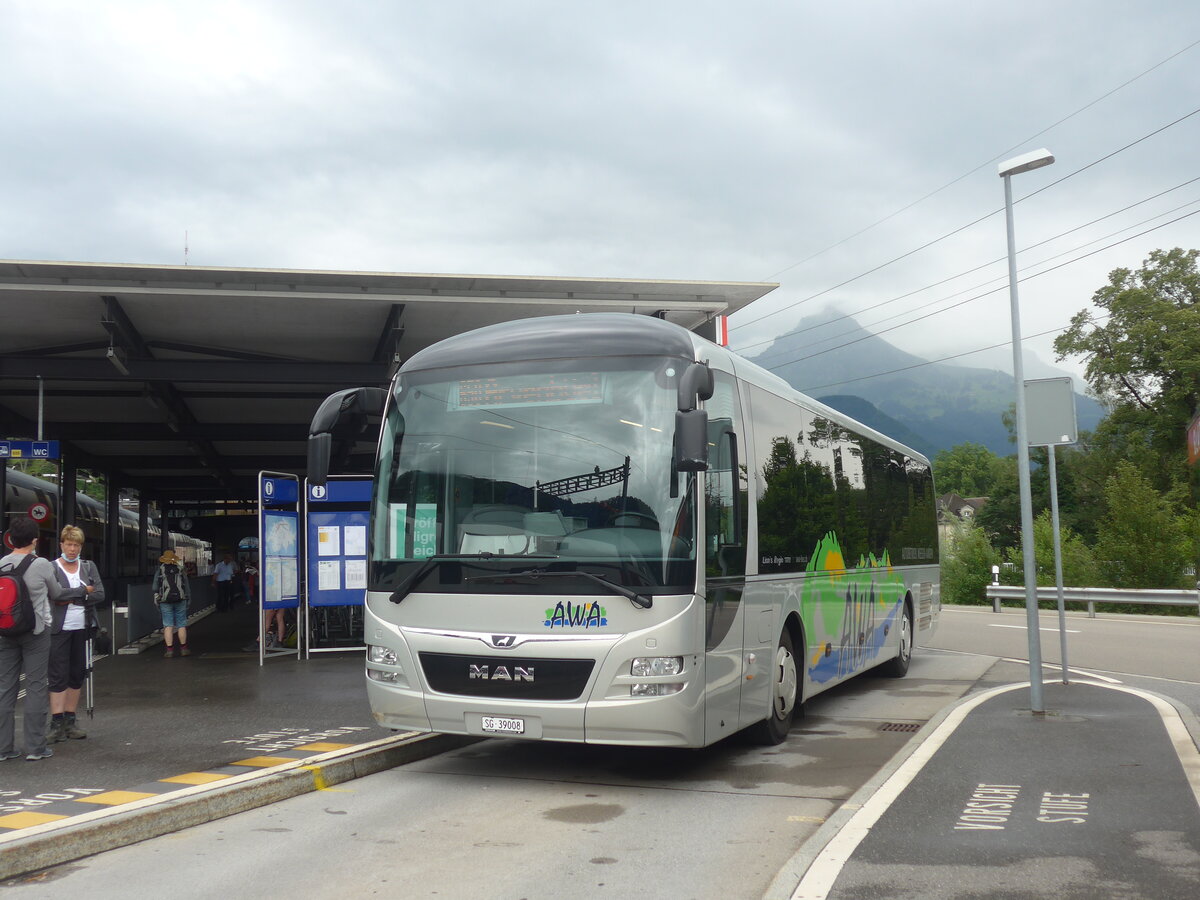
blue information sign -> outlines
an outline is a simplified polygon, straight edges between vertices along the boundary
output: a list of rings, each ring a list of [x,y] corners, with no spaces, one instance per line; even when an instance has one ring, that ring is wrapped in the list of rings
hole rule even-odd
[[[261,481],[261,498],[264,506],[274,506],[295,505],[298,499],[298,481],[293,478],[279,478],[263,477]]]
[[[372,479],[368,478],[330,478],[325,485],[307,484],[308,495],[306,538],[307,594],[309,606],[362,606],[365,598],[367,569],[367,546]]]
[[[34,441],[2,440],[0,444],[0,459],[60,459],[60,448],[59,441]]]

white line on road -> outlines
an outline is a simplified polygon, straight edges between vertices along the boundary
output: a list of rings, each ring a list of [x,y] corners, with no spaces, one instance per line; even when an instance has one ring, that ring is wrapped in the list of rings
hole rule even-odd
[[[1115,685],[1123,683],[1120,680],[1102,675],[1091,671],[1076,669],[1068,666],[1068,672],[1080,677],[1091,678],[1110,683]],[[1062,668],[1061,663],[1047,662],[1043,662],[1042,668],[1056,672],[1061,672]],[[1029,665],[1028,660],[1017,658],[999,658],[1004,662]]]
[[[1003,624],[989,623],[988,627],[1018,629],[1025,630],[1027,625],[1007,625]],[[1038,631],[1056,633],[1060,632],[1058,628],[1052,628],[1040,627]],[[1071,629],[1066,629],[1066,633],[1073,634],[1078,634],[1082,632]]]
[[[794,890],[791,900],[826,900],[847,861],[878,821],[973,709],[994,696],[1026,686],[1016,684],[1000,686],[969,697],[952,710],[925,738],[912,753],[860,807],[818,854]],[[1176,708],[1156,695],[1126,686],[1096,685],[1138,696],[1152,705],[1158,712],[1183,769],[1186,781],[1200,804],[1200,754]]]

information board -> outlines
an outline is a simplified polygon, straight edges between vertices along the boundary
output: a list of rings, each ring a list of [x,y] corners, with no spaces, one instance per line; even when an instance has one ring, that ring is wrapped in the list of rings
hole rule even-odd
[[[260,476],[260,532],[259,539],[260,555],[261,603],[263,609],[295,608],[299,605],[300,591],[299,536],[297,503],[299,494],[298,480],[293,476],[284,476],[263,472]]]
[[[350,478],[329,478],[324,486],[307,484],[306,525],[307,598],[309,606],[362,606],[367,585],[367,545],[372,480],[366,477]]]

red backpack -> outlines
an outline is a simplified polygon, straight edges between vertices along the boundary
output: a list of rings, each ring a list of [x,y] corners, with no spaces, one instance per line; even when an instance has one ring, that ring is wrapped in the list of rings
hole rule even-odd
[[[9,564],[0,571],[0,636],[14,637],[35,631],[36,623],[36,616],[28,586],[25,581],[24,574],[35,558],[32,553],[18,565]]]

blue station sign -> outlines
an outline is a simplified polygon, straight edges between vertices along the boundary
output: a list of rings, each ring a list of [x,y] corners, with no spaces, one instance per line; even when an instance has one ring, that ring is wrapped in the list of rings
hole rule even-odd
[[[35,459],[56,460],[60,458],[60,448],[59,441],[36,441],[2,440],[0,444],[0,459]]]

